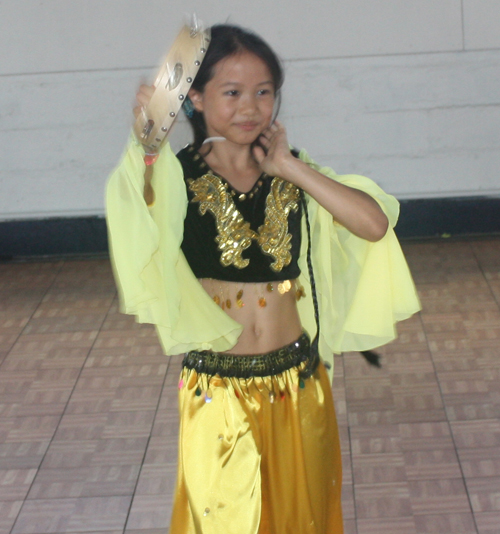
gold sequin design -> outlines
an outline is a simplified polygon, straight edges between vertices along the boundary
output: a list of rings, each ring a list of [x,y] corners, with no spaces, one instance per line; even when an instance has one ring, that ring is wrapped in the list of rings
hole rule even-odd
[[[251,230],[250,226],[236,208],[233,200],[222,180],[217,176],[210,174],[205,174],[197,179],[188,181],[190,190],[195,194],[192,202],[199,202],[199,211],[202,216],[209,210],[215,217],[218,234],[216,240],[219,249],[222,253],[220,260],[223,266],[233,265],[241,270],[249,264],[249,260],[242,258],[243,251],[250,247],[252,240],[257,238],[256,232]]]
[[[236,303],[238,308],[240,308],[244,307],[244,303],[242,299],[244,293],[242,289],[240,289],[237,294],[236,297]]]
[[[206,174],[195,180],[188,180],[189,188],[195,195],[191,202],[199,202],[199,213],[204,215],[208,209],[215,217],[218,234],[216,238],[219,248],[222,252],[220,260],[223,266],[233,265],[241,270],[249,264],[249,260],[242,258],[243,251],[250,247],[252,238],[256,240],[264,253],[274,258],[274,262],[270,266],[273,271],[278,272],[290,264],[292,257],[290,252],[292,235],[288,231],[288,216],[291,211],[297,212],[300,195],[299,189],[292,184],[278,177],[273,178],[266,202],[265,217],[264,224],[259,227],[258,233],[252,230],[236,207],[231,195],[227,190],[228,186],[220,177],[212,174]]]
[[[297,212],[298,207],[298,203],[300,196],[298,188],[292,184],[276,176],[271,183],[271,189],[266,201],[266,215],[264,223],[258,230],[258,242],[263,252],[273,257],[275,261],[270,266],[273,271],[279,272],[286,266],[290,264],[292,257],[290,252],[292,235],[288,231],[288,216],[291,211]]]
[[[284,281],[279,283],[278,286],[278,292],[282,295],[288,292],[292,288],[292,284],[290,280],[286,280]]]

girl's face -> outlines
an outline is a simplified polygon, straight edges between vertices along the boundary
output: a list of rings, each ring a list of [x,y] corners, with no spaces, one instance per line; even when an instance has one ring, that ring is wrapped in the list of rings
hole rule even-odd
[[[242,145],[248,145],[254,142],[257,138],[271,123],[275,99],[275,92],[271,74],[266,64],[258,56],[246,51],[241,53],[227,57],[215,65],[213,78],[206,84],[203,93],[192,89],[189,94],[196,110],[203,113],[207,131],[209,137],[220,136],[235,144]]]

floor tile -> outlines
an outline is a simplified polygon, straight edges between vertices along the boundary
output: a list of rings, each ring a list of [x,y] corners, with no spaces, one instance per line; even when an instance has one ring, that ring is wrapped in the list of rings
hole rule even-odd
[[[385,454],[353,455],[352,459],[353,469],[353,478],[356,484],[379,484],[399,482],[406,482],[407,478],[405,467],[405,459],[404,455],[400,453],[396,454]]]
[[[41,416],[5,418],[3,421],[0,421],[0,439],[3,443],[29,441],[41,441],[51,439],[55,433],[60,420],[60,416],[47,415]]]
[[[74,468],[104,465],[129,465],[142,464],[148,440],[148,436],[144,437],[91,440],[77,440],[53,441],[50,445],[42,464],[43,469]]]
[[[358,534],[417,534],[414,518],[412,517],[400,517],[396,518],[388,518],[365,520],[367,519],[361,519],[357,521]]]
[[[461,467],[466,478],[491,477],[500,477],[500,448],[496,447],[489,447],[487,448],[459,449],[458,451]]]
[[[62,469],[40,469],[28,495],[28,499],[55,499],[85,497],[133,495],[139,475],[140,465],[109,465],[80,468]]]
[[[358,534],[358,532],[356,522],[354,519],[344,519],[344,534]]]
[[[129,508],[131,497],[102,497],[104,498],[54,499],[26,500],[24,504],[13,529],[12,534],[64,533],[79,532],[83,529],[87,531],[114,531],[123,529]]]
[[[406,451],[414,451],[441,449],[454,449],[454,443],[448,423],[444,422],[432,422],[428,423],[403,423],[398,425],[400,438],[401,450]]]
[[[446,395],[444,398],[445,407],[448,420],[453,421],[461,421],[493,419],[500,419],[500,402],[493,398],[488,387],[488,392],[481,393]]]
[[[30,469],[39,467],[50,443],[50,440],[40,441],[29,440],[29,441],[22,442],[0,443],[0,469]]]
[[[389,453],[394,453],[401,452],[401,440],[398,425],[366,425],[352,427],[350,433],[352,453],[357,455],[366,454]]]
[[[466,482],[474,512],[500,512],[500,477],[467,478]]]
[[[135,497],[133,501],[132,506],[127,524],[127,532],[130,530],[156,529],[167,528],[169,524],[171,515],[171,501],[164,495],[141,495]]]
[[[455,534],[477,534],[474,518],[471,513],[439,513],[437,514],[415,515],[414,518],[418,534],[442,534],[446,533]]]
[[[155,413],[153,409],[145,411],[121,412],[98,413],[71,415],[66,415],[62,418],[57,430],[55,437],[56,441],[93,440],[100,439],[146,437],[150,434]]]
[[[417,451],[409,451],[403,453],[405,470],[408,480],[444,479],[461,478],[462,473],[457,455],[454,449],[444,449]]]
[[[444,479],[423,480],[410,480],[409,485],[413,512],[416,514],[430,514],[442,512],[454,513],[458,513],[469,510],[469,503],[464,483],[461,478],[451,479]]]
[[[154,329],[120,313],[109,261],[101,259],[0,265],[0,533],[50,534],[77,533],[113,534],[167,534],[176,474],[178,424],[177,385],[182,356],[164,357]],[[423,311],[399,325],[399,339],[380,349],[382,369],[371,367],[358,352],[336,356],[334,389],[343,454],[343,502],[346,534],[475,534],[499,534],[500,514],[500,238],[402,243],[423,304]]]
[[[0,472],[0,502],[13,501],[21,501],[25,498],[37,473],[37,469],[2,469]]]
[[[10,532],[17,518],[23,504],[23,499],[18,501],[12,501],[0,502],[0,532],[4,533],[6,534]]]
[[[476,523],[478,530],[478,534],[498,534],[498,527],[500,524],[500,512],[485,512],[483,513],[475,513],[474,515]]]
[[[139,479],[136,491],[136,495],[156,495],[173,494],[175,488],[177,469],[176,463],[164,464],[155,463],[150,465],[144,465],[141,470]]]
[[[450,422],[456,444],[458,448],[493,447],[500,447],[500,420],[490,420],[466,421],[454,422]]]
[[[412,502],[410,496],[410,488],[408,483],[387,483],[385,484],[379,484],[365,485],[357,484],[355,487],[355,497],[357,516],[360,519],[374,519],[396,517],[411,517],[413,512],[412,509]]]
[[[156,437],[151,437],[149,441],[144,463],[145,465],[152,464],[165,464],[177,461],[178,442],[177,429],[176,429],[175,434]]]

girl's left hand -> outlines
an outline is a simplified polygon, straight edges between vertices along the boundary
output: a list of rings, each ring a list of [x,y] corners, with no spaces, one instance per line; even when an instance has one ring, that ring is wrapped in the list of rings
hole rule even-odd
[[[271,176],[277,176],[286,179],[288,165],[295,159],[291,153],[288,142],[285,127],[277,120],[259,136],[259,141],[262,146],[256,146],[253,153],[263,172]]]
[[[293,184],[302,189],[312,197],[330,213],[337,222],[359,237],[371,241],[379,241],[385,234],[388,227],[388,219],[375,200],[365,193],[342,184],[320,173],[301,160],[294,157],[289,148],[285,129],[281,123],[277,121],[263,132],[259,139],[262,147],[254,147],[254,155],[262,170],[269,175],[279,177]]]

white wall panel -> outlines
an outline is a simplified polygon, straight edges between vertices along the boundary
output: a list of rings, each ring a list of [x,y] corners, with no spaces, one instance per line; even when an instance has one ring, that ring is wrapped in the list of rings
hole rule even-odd
[[[0,218],[8,218],[15,214],[18,218],[45,215],[57,215],[103,213],[103,184],[108,173],[116,163],[126,138],[131,119],[130,104],[133,99],[137,73],[111,72],[78,73],[8,77],[0,77],[0,91],[6,104],[0,123],[0,192]]]
[[[324,19],[315,31],[318,22],[315,3],[311,3],[312,9],[296,13],[297,30],[303,34],[305,28],[312,33],[305,43],[300,40],[296,40],[296,51],[292,57],[306,57],[305,48],[310,53],[310,57],[330,57],[430,52],[462,50],[463,44],[461,22],[461,0],[383,0],[374,2],[373,0],[351,0],[349,1],[333,1],[330,8],[319,14]],[[322,40],[329,49],[319,56],[313,50],[322,44]],[[305,23],[305,27],[300,25],[302,19]]]
[[[0,77],[0,92],[3,101],[0,122],[0,219],[97,214],[103,214],[104,185],[108,175],[119,159],[129,135],[130,127],[133,121],[131,109],[135,91],[140,79],[147,75],[144,70],[81,73],[69,73]],[[180,123],[176,129],[176,136],[172,143],[178,148],[189,140],[187,125]]]
[[[464,22],[465,48],[469,50],[476,49],[500,48],[500,2],[497,0],[463,0]]]
[[[499,76],[498,51],[487,51],[462,54],[438,54],[337,59],[309,62],[287,62],[285,88],[288,93],[291,85],[294,91],[293,95],[300,103],[293,112],[305,115],[334,111],[348,107],[351,113],[355,110],[371,113],[456,106],[497,104],[500,100],[498,85]]]
[[[149,76],[179,27],[183,13],[195,11],[209,24],[227,19],[255,29],[271,42],[286,61],[287,79],[281,117],[287,126],[292,144],[306,147],[318,161],[333,166],[339,173],[354,172],[373,176],[384,188],[402,198],[500,194],[500,181],[497,177],[500,166],[500,91],[500,35],[496,28],[500,10],[496,0],[463,0],[465,20],[461,19],[461,0],[319,0],[309,5],[297,0],[256,1],[220,0],[215,4],[199,0],[36,0],[0,0],[0,162],[0,219],[103,213],[103,190],[106,177],[119,158],[128,135],[134,91],[141,80]],[[172,144],[179,148],[189,137],[185,122],[177,126]],[[464,21],[467,48],[494,50],[464,52],[462,38]]]
[[[195,11],[209,24],[227,20],[253,28],[270,41],[284,58],[311,58],[459,50],[463,48],[460,0],[350,0],[318,0],[308,5],[298,0],[263,0],[245,1],[225,0],[209,3],[205,0],[105,0],[3,0],[0,4],[0,50],[9,50],[0,63],[0,74],[53,72],[140,67],[155,65],[162,56],[178,30],[183,14]]]
[[[500,93],[496,90],[500,75],[500,50],[462,54],[442,54],[287,62],[287,79],[281,117],[288,127],[291,143],[308,148],[314,157],[342,173],[353,172],[370,175],[389,191],[403,198],[500,193],[497,170],[500,166]],[[0,90],[4,103],[0,128],[0,218],[18,218],[48,215],[103,213],[103,188],[107,175],[119,158],[131,123],[131,104],[135,87],[145,70],[0,77]],[[179,124],[173,142],[179,148],[188,138],[186,128]]]
[[[288,91],[283,109],[287,118],[292,143],[308,148],[318,161],[329,165],[341,173],[353,172],[370,175],[389,191],[401,198],[456,196],[500,193],[500,180],[492,169],[500,163],[500,94],[497,89],[500,76],[500,52],[479,52],[466,54],[440,54],[317,61],[313,63],[295,62],[288,65]]]

